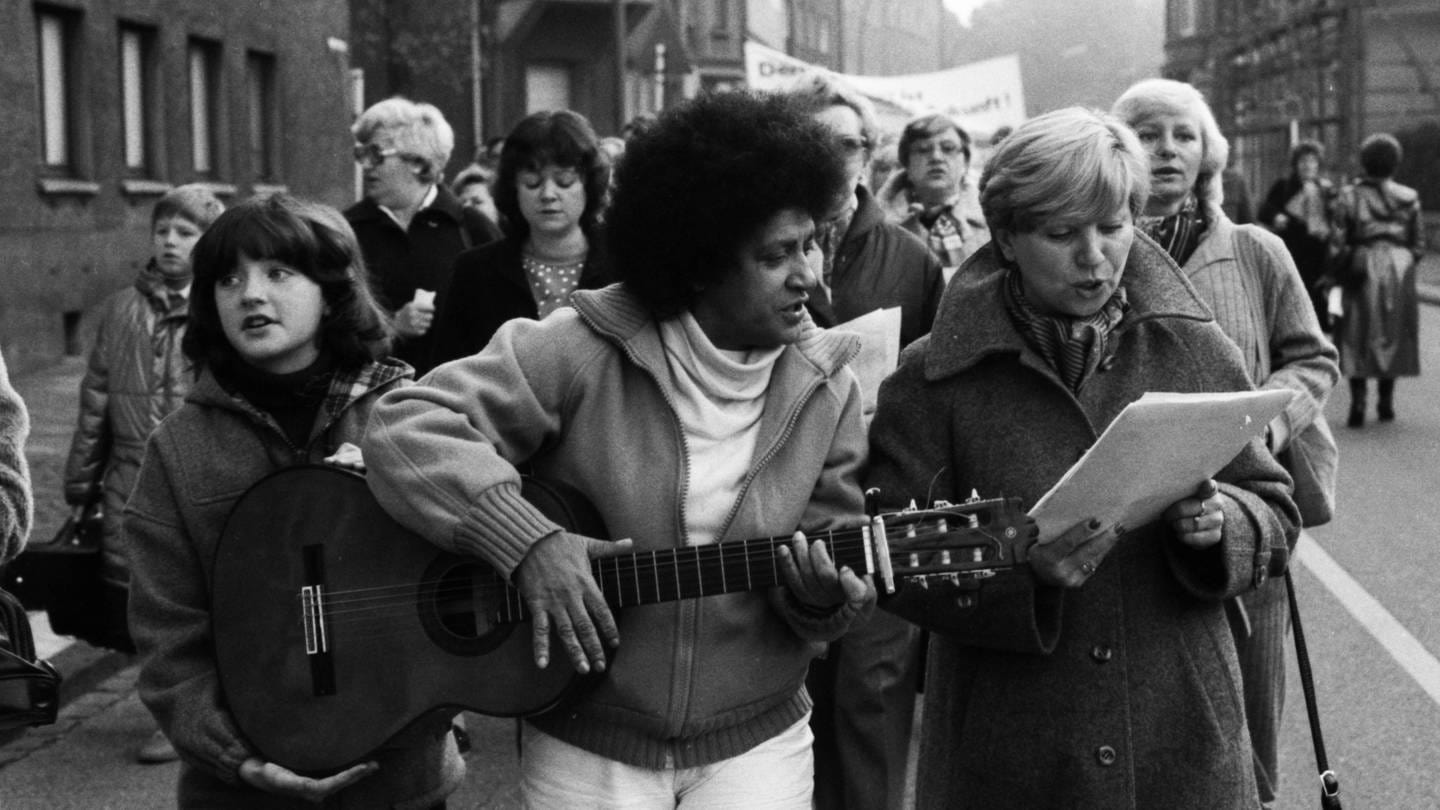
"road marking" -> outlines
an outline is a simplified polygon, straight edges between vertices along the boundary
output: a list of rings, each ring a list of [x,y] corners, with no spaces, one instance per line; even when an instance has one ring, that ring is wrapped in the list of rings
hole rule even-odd
[[[1307,534],[1302,534],[1296,549],[1298,561],[1317,577],[1348,611],[1381,645],[1436,703],[1440,705],[1440,662],[1387,610]]]

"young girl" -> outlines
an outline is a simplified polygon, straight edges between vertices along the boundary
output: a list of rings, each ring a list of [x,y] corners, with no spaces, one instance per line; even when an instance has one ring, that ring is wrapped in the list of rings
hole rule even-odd
[[[233,504],[250,485],[279,467],[331,459],[343,445],[359,441],[373,403],[381,392],[403,385],[411,370],[401,362],[385,358],[390,331],[364,280],[365,272],[353,232],[336,210],[279,195],[243,203],[221,216],[195,247],[191,324],[182,346],[198,377],[183,407],[161,425],[148,444],[140,476],[124,515],[124,531],[134,552],[130,620],[137,645],[144,656],[139,693],[183,758],[178,787],[179,807],[289,808],[335,794],[344,807],[438,807],[463,777],[464,766],[443,718],[413,725],[367,762],[326,778],[307,778],[259,758],[238,732],[222,693],[212,648],[208,598],[216,545]]]

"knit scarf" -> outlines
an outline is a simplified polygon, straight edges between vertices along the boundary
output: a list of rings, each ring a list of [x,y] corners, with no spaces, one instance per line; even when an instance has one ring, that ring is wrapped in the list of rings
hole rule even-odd
[[[1190,258],[1206,231],[1208,224],[1193,193],[1188,194],[1177,213],[1166,216],[1141,216],[1137,223],[1141,230],[1157,242],[1181,267]]]
[[[1108,335],[1120,323],[1129,308],[1124,286],[1117,287],[1116,291],[1096,313],[1086,317],[1053,316],[1041,312],[1026,298],[1020,272],[1011,268],[1007,274],[1004,290],[1005,305],[1012,320],[1028,344],[1037,351],[1058,374],[1072,392],[1077,393],[1104,356]]]
[[[919,217],[921,224],[927,226],[927,243],[930,248],[941,260],[942,265],[948,268],[958,267],[964,260],[964,240],[961,223],[955,212],[959,200],[951,200],[943,205],[923,210]]]

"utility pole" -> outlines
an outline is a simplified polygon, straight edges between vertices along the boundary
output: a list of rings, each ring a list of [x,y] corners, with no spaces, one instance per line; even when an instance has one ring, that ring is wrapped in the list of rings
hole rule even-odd
[[[627,118],[625,60],[625,50],[626,34],[624,0],[613,0],[614,47],[615,51],[615,123],[612,131],[618,133],[623,126]]]
[[[470,70],[473,138],[476,154],[484,143],[483,124],[482,61],[482,44],[484,15],[483,10],[483,0],[475,0],[471,3],[470,50]]]

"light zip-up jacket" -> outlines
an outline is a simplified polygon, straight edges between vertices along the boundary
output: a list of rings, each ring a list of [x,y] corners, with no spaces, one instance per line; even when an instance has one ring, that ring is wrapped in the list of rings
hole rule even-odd
[[[633,538],[636,551],[684,547],[687,452],[658,330],[645,308],[619,284],[599,290],[575,292],[571,304],[542,321],[516,320],[506,324],[482,353],[438,367],[422,384],[388,394],[378,403],[364,446],[370,487],[393,517],[444,549],[479,556],[510,577],[533,544],[560,529],[521,498],[517,464],[527,464],[535,475],[574,486],[597,507],[612,538]],[[810,615],[779,588],[626,608],[617,613],[621,644],[595,689],[530,721],[549,734],[600,755],[642,767],[692,767],[733,757],[769,739],[800,720],[811,707],[803,682],[810,659],[851,624],[851,610]],[[859,346],[851,335],[813,329],[782,353],[773,372],[754,459],[717,538],[720,542],[853,526],[863,520],[863,499],[856,479],[867,454],[859,384],[845,365]]]

